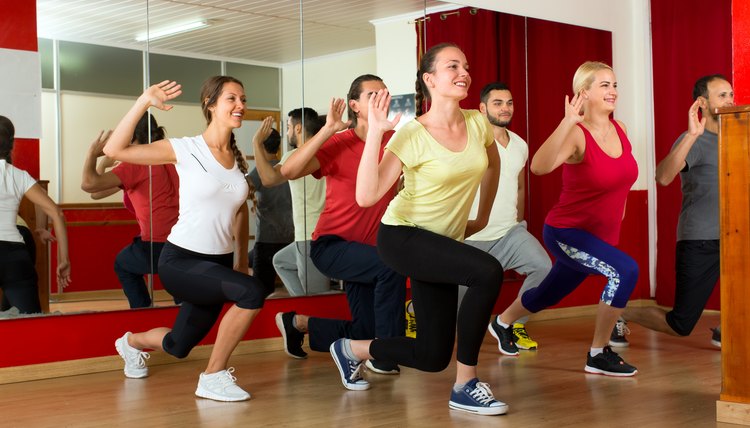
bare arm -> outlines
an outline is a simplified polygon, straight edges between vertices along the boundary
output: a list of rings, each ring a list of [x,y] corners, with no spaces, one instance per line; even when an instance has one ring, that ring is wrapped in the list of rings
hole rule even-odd
[[[264,186],[269,187],[279,185],[288,181],[281,173],[281,165],[271,165],[269,155],[262,144],[271,133],[273,122],[273,117],[265,117],[260,127],[253,137],[252,141],[256,168],[261,181]]]
[[[467,221],[464,237],[468,237],[480,231],[486,227],[488,223],[491,210],[497,192],[500,170],[500,159],[498,150],[494,143],[486,148],[488,160],[488,166],[482,179],[480,190],[480,195],[477,215],[476,219]]]
[[[114,187],[109,189],[91,193],[90,195],[91,199],[96,200],[104,199],[104,198],[108,197],[117,193],[121,190],[119,187]]]
[[[673,181],[677,174],[685,168],[687,155],[699,136],[703,134],[705,128],[706,118],[698,119],[698,112],[700,105],[700,101],[696,100],[691,106],[689,110],[689,123],[688,131],[678,143],[674,146],[666,157],[657,165],[655,173],[656,181],[663,186],[667,186]]]
[[[400,175],[403,166],[399,158],[389,151],[385,152],[379,164],[378,159],[384,133],[394,128],[400,119],[400,113],[391,121],[387,121],[388,108],[390,104],[391,97],[386,89],[382,89],[370,97],[368,104],[368,129],[364,149],[358,169],[356,187],[356,202],[362,207],[368,207],[377,203],[393,185]]]
[[[518,186],[517,209],[517,222],[524,220],[525,212],[525,198],[526,194],[525,173],[525,168],[522,168],[518,176]]]
[[[343,122],[341,118],[346,107],[346,102],[342,99],[333,98],[327,116],[326,123],[319,132],[308,141],[303,144],[286,160],[281,168],[281,173],[288,179],[294,179],[306,176],[320,169],[320,165],[315,155],[325,142],[337,132],[344,130],[348,127],[349,122]]]
[[[48,227],[48,218],[42,207],[34,205],[35,213],[35,217],[36,227],[34,231],[38,236],[39,239],[44,243],[55,242],[56,238],[49,232]]]
[[[49,197],[40,185],[34,184],[24,195],[38,207],[40,207],[44,212],[52,221],[58,245],[57,244],[58,251],[57,278],[58,284],[62,287],[66,287],[70,281],[70,266],[68,248],[68,241],[64,216],[62,211]]]
[[[575,131],[577,123],[582,122],[583,118],[580,112],[583,101],[581,96],[576,94],[570,102],[568,96],[565,97],[565,116],[555,130],[545,141],[533,156],[531,164],[531,171],[537,175],[543,175],[551,172],[568,160],[576,156],[583,141],[582,135],[577,138],[571,138],[571,132]]]
[[[176,158],[170,143],[166,140],[157,141],[151,144],[130,144],[133,133],[138,121],[151,106],[167,111],[174,107],[165,103],[181,95],[181,86],[173,81],[164,81],[146,89],[116,127],[110,136],[103,149],[104,154],[116,160],[141,165],[156,165],[176,162]]]
[[[247,274],[249,267],[248,255],[249,235],[249,215],[247,203],[243,203],[235,215],[235,219],[233,225],[233,232],[235,239],[235,249],[237,262],[233,270]]]
[[[102,131],[88,149],[84,162],[82,176],[81,189],[89,193],[108,191],[115,187],[115,191],[108,194],[116,193],[121,182],[118,176],[111,171],[105,172],[99,172],[97,169],[97,158],[103,155],[102,150],[112,131]]]

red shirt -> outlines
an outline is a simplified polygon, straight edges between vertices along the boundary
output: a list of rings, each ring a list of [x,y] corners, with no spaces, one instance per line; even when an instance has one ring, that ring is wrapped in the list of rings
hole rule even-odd
[[[621,224],[628,194],[638,175],[638,167],[632,155],[632,147],[626,135],[616,121],[611,119],[622,145],[622,154],[616,158],[612,158],[603,151],[588,130],[582,124],[577,124],[583,131],[585,138],[585,148],[583,162],[576,164],[563,164],[562,181],[562,189],[558,203],[550,210],[544,223],[557,228],[576,228],[584,230],[612,245],[618,244]]]
[[[356,135],[353,128],[333,135],[323,145],[316,155],[321,168],[312,174],[316,178],[326,177],[326,197],[324,207],[312,236],[313,240],[325,235],[336,235],[348,241],[353,241],[375,246],[379,225],[387,206],[395,195],[396,183],[375,205],[365,208],[358,206],[355,197],[357,170],[366,143]],[[383,157],[383,149],[393,134],[393,130],[384,135],[381,144],[379,159]]]
[[[142,241],[165,242],[178,217],[179,197],[178,199],[179,180],[173,164],[151,166],[153,203],[149,205],[149,166],[122,163],[111,171],[120,178],[122,188],[131,202],[140,228],[141,237]],[[150,230],[151,224],[153,222],[153,238]],[[153,213],[149,212],[153,208]]]

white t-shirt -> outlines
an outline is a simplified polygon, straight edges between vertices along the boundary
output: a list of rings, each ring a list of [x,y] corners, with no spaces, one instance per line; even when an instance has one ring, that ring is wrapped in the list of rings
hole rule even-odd
[[[289,184],[292,198],[292,206],[294,229],[294,237],[295,241],[306,241],[310,240],[324,206],[326,193],[325,180],[321,180],[314,178],[311,174],[301,178],[289,180]],[[279,163],[280,166],[287,160],[296,149],[288,152],[284,155]]]
[[[496,196],[493,203],[488,224],[484,229],[466,239],[475,241],[493,241],[502,238],[511,228],[517,224],[518,178],[519,173],[526,165],[528,157],[528,147],[525,141],[518,135],[508,129],[509,141],[507,148],[496,142],[495,143],[501,159],[500,163],[501,169]],[[471,211],[470,218],[476,218],[478,212],[479,192],[477,192]]]
[[[175,245],[202,254],[228,254],[234,251],[232,227],[236,212],[247,199],[249,188],[244,176],[235,162],[231,169],[224,168],[214,157],[202,136],[169,138],[176,157],[175,167],[179,177],[179,217],[167,239]]]
[[[3,159],[0,162],[0,241],[18,242],[23,243],[23,239],[16,226],[17,222],[17,216],[20,202],[24,195],[36,182],[26,171],[16,168]]]

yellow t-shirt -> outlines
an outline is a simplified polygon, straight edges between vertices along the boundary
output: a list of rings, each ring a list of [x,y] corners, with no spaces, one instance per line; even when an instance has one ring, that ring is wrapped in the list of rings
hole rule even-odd
[[[394,134],[386,148],[398,157],[403,164],[404,187],[392,201],[383,217],[382,222],[387,225],[408,226],[422,228],[456,240],[463,240],[465,229],[472,203],[481,180],[488,166],[486,147],[495,143],[491,127],[485,116],[475,110],[462,110],[467,128],[467,144],[462,152],[453,152],[438,143],[416,119],[406,124]]]

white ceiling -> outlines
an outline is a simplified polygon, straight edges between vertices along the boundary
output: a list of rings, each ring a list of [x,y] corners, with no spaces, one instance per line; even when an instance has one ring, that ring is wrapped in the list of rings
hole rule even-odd
[[[403,15],[417,16],[425,9],[444,8],[445,3],[433,0],[381,0],[359,1],[331,0],[301,0],[304,19],[301,38],[300,0],[261,1],[257,0],[37,0],[38,34],[44,38],[144,49],[145,42],[136,42],[135,38],[149,29],[153,31],[183,23],[207,19],[212,23],[210,27],[150,42],[149,50],[162,53],[181,53],[209,57],[232,58],[264,64],[277,65],[301,60],[301,40],[304,41],[305,59],[345,51],[375,46],[374,26],[369,21]]]

